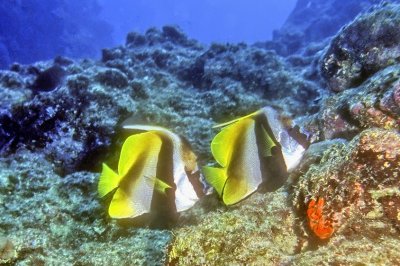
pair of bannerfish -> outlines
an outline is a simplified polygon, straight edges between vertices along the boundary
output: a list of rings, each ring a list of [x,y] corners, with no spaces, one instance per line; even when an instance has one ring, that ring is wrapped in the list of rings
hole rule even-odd
[[[100,198],[110,194],[110,202],[108,212],[112,218],[133,218],[149,213],[160,213],[172,216],[191,207],[205,194],[206,188],[198,168],[195,155],[185,139],[162,127],[141,125],[124,125],[125,129],[139,132],[127,138],[122,147],[118,167],[118,172],[115,172],[104,163],[98,186]],[[290,171],[298,164],[305,150],[304,135],[291,133],[290,127],[281,118],[277,111],[269,107],[265,107],[260,110],[251,114],[220,125],[222,129],[212,141],[211,148],[212,154],[220,167],[205,166],[201,169],[205,179],[215,190],[226,205],[231,205],[240,201],[259,189],[274,190],[283,185]]]

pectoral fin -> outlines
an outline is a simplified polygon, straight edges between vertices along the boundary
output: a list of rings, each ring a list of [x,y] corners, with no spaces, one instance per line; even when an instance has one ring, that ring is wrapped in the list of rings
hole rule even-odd
[[[173,187],[170,186],[170,185],[156,177],[146,177],[146,179],[149,183],[152,186],[159,192],[163,194],[166,194],[166,190]]]

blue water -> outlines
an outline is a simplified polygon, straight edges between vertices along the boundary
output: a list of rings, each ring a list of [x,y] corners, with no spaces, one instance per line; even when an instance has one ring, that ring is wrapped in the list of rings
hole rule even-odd
[[[188,36],[206,44],[213,42],[243,42],[252,43],[258,41],[265,41],[271,39],[272,31],[280,28],[294,7],[296,0],[290,0],[283,1],[277,0],[173,0],[27,0],[1,0],[0,5],[0,69],[8,68],[11,63],[16,62],[27,64],[42,60],[48,60],[58,55],[76,58],[98,58],[102,48],[124,44],[126,33],[133,31],[144,32],[151,27],[161,27],[167,24],[179,25]]]
[[[198,40],[204,43],[217,42],[249,42],[264,41],[272,37],[272,31],[281,27],[287,17],[294,7],[296,0],[290,0],[283,1],[279,0],[134,0],[116,0],[112,1],[106,0],[99,0],[101,4],[104,8],[101,16],[114,26],[115,35],[115,40],[120,42],[125,38],[126,32],[132,30],[142,32],[153,26],[160,27],[166,24],[175,24],[180,26],[189,36]]]

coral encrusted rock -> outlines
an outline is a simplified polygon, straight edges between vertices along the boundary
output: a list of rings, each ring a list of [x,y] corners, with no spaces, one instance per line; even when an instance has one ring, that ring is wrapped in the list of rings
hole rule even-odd
[[[321,62],[321,71],[326,80],[331,90],[336,92],[345,90],[359,85],[376,72],[386,67],[400,62],[400,34],[398,27],[400,20],[400,5],[394,4],[385,4],[357,17],[354,21],[344,27],[333,39]]]
[[[335,144],[325,151],[323,156],[318,164],[313,164],[294,186],[293,191],[293,203],[298,214],[308,218],[304,226],[305,234],[322,238],[317,232],[310,232],[310,210],[318,199],[321,204],[319,215],[325,220],[325,226],[331,227],[334,232],[345,238],[358,238],[362,236],[369,238],[382,237],[397,237],[400,231],[400,134],[396,130],[370,129],[364,131],[347,144],[343,143]]]

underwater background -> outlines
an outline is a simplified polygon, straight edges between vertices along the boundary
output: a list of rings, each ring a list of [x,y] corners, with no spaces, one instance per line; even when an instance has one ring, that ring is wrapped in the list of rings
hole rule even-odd
[[[0,162],[0,264],[5,265],[400,265],[400,54],[400,1],[356,0],[239,1],[203,1],[201,5],[195,1],[113,1],[97,0],[46,1],[2,0],[0,4]],[[122,128],[127,119],[165,128],[183,137],[196,155],[198,166],[215,165],[210,143],[220,130],[214,126],[252,113],[268,105],[278,112],[307,138],[307,148],[299,164],[290,172],[286,182],[277,189],[261,189],[233,205],[227,207],[208,183],[206,194],[191,208],[180,213],[174,224],[166,227],[150,226],[135,219],[114,219],[108,211],[109,199],[99,199],[98,186],[103,162],[116,170],[123,144],[131,134]]]

